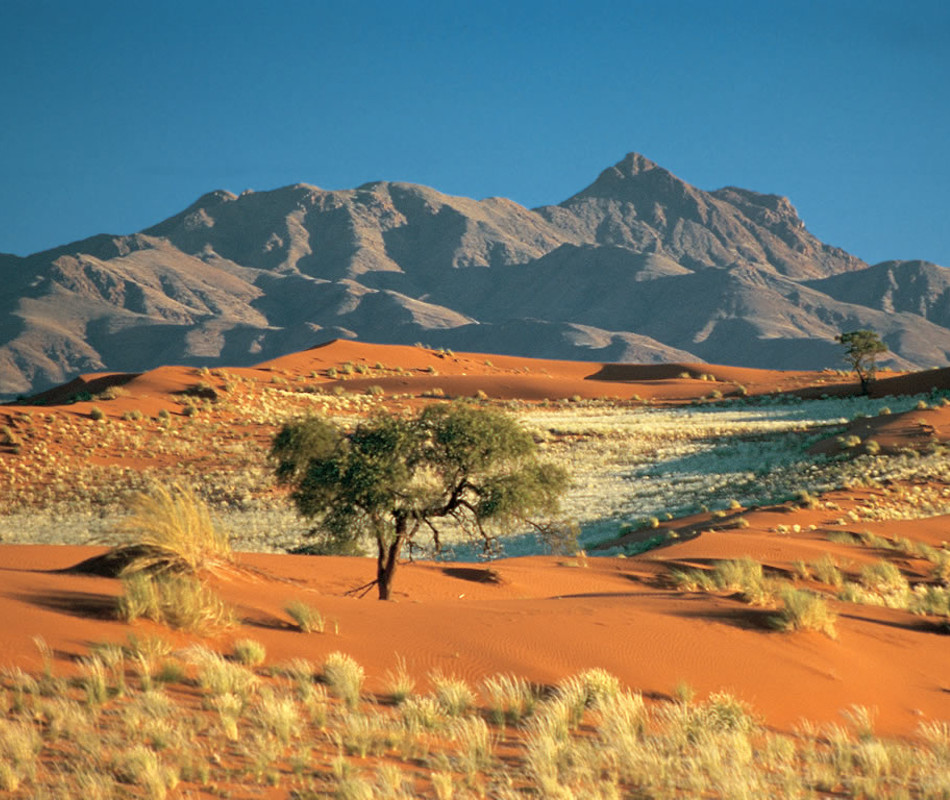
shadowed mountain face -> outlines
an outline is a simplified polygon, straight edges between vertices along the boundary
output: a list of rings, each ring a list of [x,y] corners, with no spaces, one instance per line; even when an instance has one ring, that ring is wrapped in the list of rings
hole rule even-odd
[[[39,391],[86,371],[147,369],[162,363],[247,365],[339,337],[521,355],[601,361],[703,361],[763,367],[816,368],[842,365],[836,334],[865,326],[878,331],[894,352],[894,365],[922,367],[950,365],[950,270],[922,261],[887,262],[873,267],[812,237],[786,198],[730,187],[711,192],[700,191],[640,155],[632,153],[562,204],[530,210],[501,197],[477,201],[410,184],[379,182],[340,192],[300,184],[268,192],[209,193],[180,213],[133,236],[99,236],[27,257],[0,255],[0,397]]]

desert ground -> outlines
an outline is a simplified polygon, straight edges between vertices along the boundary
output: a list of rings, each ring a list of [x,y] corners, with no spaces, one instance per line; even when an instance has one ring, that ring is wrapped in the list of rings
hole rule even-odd
[[[944,447],[950,435],[950,369],[904,374],[881,372],[866,398],[848,373],[763,371],[703,364],[599,365],[338,341],[249,368],[204,370],[170,366],[139,374],[92,374],[19,405],[0,406],[0,572],[0,790],[13,797],[945,797],[950,791],[950,551],[950,472]],[[267,449],[279,425],[311,413],[327,413],[347,425],[380,409],[393,412],[460,400],[508,411],[532,432],[542,455],[568,467],[574,481],[563,502],[564,515],[579,523],[578,541],[547,542],[515,531],[503,557],[486,561],[460,540],[441,557],[423,547],[397,571],[393,601],[355,591],[373,577],[373,561],[355,556],[294,555],[307,530],[273,477]],[[175,627],[122,615],[126,582],[95,559],[111,551],[132,495],[171,483],[192,488],[230,534],[234,555],[199,575],[229,612],[208,625]]]

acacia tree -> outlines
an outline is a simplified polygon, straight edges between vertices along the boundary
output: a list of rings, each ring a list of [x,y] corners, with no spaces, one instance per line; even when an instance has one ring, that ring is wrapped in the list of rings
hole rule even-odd
[[[488,553],[496,547],[498,533],[518,522],[529,522],[530,515],[556,513],[559,497],[568,484],[564,469],[538,459],[534,440],[517,422],[501,413],[456,404],[431,406],[412,417],[381,413],[357,425],[350,433],[322,416],[288,424],[275,436],[271,452],[279,481],[293,486],[292,498],[300,514],[316,523],[310,533],[340,546],[367,536],[377,544],[376,581],[380,600],[390,598],[393,577],[403,548],[424,534],[430,538],[437,552],[441,549],[442,524],[448,520],[467,535],[480,540]]]
[[[876,360],[878,355],[888,352],[888,347],[880,338],[877,333],[871,330],[862,329],[838,335],[836,340],[847,348],[844,357],[860,380],[862,393],[866,395],[869,391],[870,384],[876,374]]]

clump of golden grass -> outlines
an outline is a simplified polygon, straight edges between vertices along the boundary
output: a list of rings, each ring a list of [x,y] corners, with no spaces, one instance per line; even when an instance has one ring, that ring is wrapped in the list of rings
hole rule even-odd
[[[454,676],[446,676],[439,672],[433,672],[428,676],[433,685],[435,698],[439,705],[447,715],[454,717],[463,715],[474,705],[476,697],[474,692],[465,680]]]
[[[118,556],[129,556],[123,572],[127,574],[144,571],[153,572],[181,572],[196,574],[202,569],[213,569],[231,562],[232,554],[228,535],[215,524],[207,507],[191,490],[176,485],[171,487],[157,486],[150,491],[136,494],[130,503],[131,513],[119,526],[119,532],[127,537],[128,541],[113,551]]]
[[[395,670],[389,670],[386,674],[386,684],[393,701],[397,704],[404,702],[407,698],[411,696],[415,688],[415,679],[409,674],[405,660],[402,657],[398,658]]]
[[[246,666],[257,666],[263,663],[266,657],[266,649],[264,645],[256,640],[248,639],[241,639],[235,641],[232,646],[233,658],[239,663]]]
[[[683,591],[724,592],[739,593],[746,602],[758,605],[767,605],[774,601],[777,590],[776,582],[765,577],[762,565],[749,557],[736,560],[718,561],[711,570],[693,569],[684,571],[674,570],[670,575],[677,588]]]
[[[814,572],[816,579],[823,583],[839,588],[843,585],[843,576],[834,560],[830,554],[826,554],[811,564],[811,567]]]
[[[144,618],[173,628],[201,632],[234,625],[236,621],[234,612],[219,596],[193,576],[187,575],[153,574],[138,572],[123,577],[124,594],[119,600],[119,616],[129,622],[139,618]]]
[[[838,638],[835,626],[836,615],[828,606],[824,597],[815,593],[788,586],[783,586],[780,593],[783,603],[781,611],[772,618],[777,629],[789,631],[804,630],[813,630],[821,632],[833,639]]]
[[[482,692],[487,697],[490,717],[493,722],[500,725],[507,722],[518,723],[532,714],[538,702],[538,694],[528,681],[520,677],[506,674],[487,677],[482,683]]]
[[[839,594],[840,599],[851,602],[902,609],[906,609],[912,597],[911,587],[901,571],[891,562],[883,560],[866,565],[860,570],[858,582],[845,582]]]
[[[342,699],[348,707],[355,708],[359,701],[365,676],[363,668],[350,655],[337,651],[329,654],[324,662],[321,674],[322,679],[328,686],[331,692]]]
[[[285,610],[295,623],[300,631],[304,633],[323,632],[325,628],[325,621],[321,613],[316,609],[309,605],[298,600],[294,600],[285,607]]]

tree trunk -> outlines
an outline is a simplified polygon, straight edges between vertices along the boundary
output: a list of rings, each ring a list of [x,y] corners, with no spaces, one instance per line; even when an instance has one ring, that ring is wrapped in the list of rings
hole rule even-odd
[[[381,537],[377,539],[378,548],[377,567],[377,580],[378,596],[380,600],[389,600],[393,578],[406,533],[407,521],[403,518],[398,518],[396,522],[396,531],[393,541],[387,546]]]

